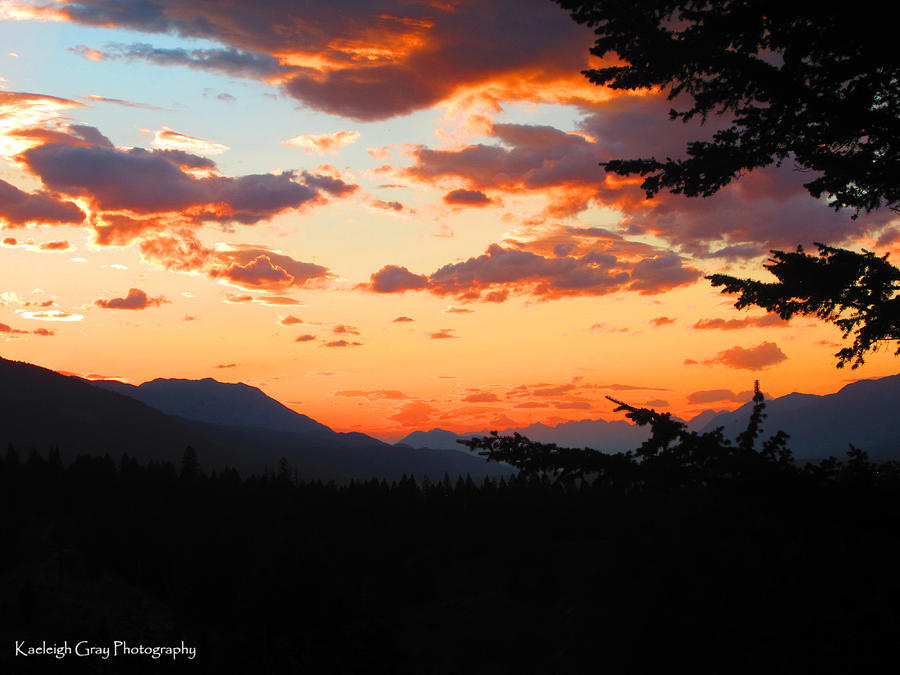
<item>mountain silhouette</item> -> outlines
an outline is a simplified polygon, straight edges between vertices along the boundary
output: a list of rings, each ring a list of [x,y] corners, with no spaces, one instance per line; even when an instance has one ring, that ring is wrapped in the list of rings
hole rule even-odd
[[[886,377],[851,383],[832,395],[793,393],[766,401],[766,418],[762,425],[764,439],[781,429],[790,435],[788,446],[799,460],[823,459],[829,456],[844,456],[851,443],[875,459],[900,459],[900,425],[895,420],[900,407],[900,374]],[[501,435],[521,434],[533,441],[556,444],[562,447],[588,447],[607,452],[634,450],[649,436],[649,428],[635,426],[625,421],[606,421],[602,419],[569,421],[553,426],[538,423],[527,426],[498,430]],[[707,432],[722,425],[726,437],[733,440],[746,428],[752,409],[752,403],[747,403],[733,411],[705,411],[685,422],[690,430]],[[456,440],[488,435],[488,430],[458,434],[440,428],[427,431],[414,431],[397,444],[418,448],[447,449],[465,449]]]
[[[500,431],[500,435],[510,435],[518,433],[534,441],[545,443],[555,443],[562,447],[590,447],[607,452],[622,452],[634,449],[649,437],[649,429],[645,427],[638,427],[626,421],[608,421],[601,419],[564,422],[554,426],[538,423],[522,427],[508,428]],[[433,429],[429,431],[415,431],[403,438],[398,444],[416,448],[447,449],[467,450],[455,441],[490,434],[489,430],[457,434],[443,429]]]
[[[851,444],[868,453],[873,459],[900,459],[900,426],[897,415],[900,410],[900,374],[875,379],[858,381],[847,385],[835,393],[822,396],[795,392],[766,402],[766,418],[762,424],[764,438],[782,429],[791,436],[788,445],[797,459],[821,459],[830,456],[843,456]],[[703,432],[722,426],[726,437],[733,439],[745,428],[753,406],[748,403],[733,411],[717,415],[704,425]]]
[[[160,460],[178,463],[187,445],[195,448],[204,470],[218,470],[228,466],[249,474],[275,470],[283,456],[303,479],[346,481],[372,478],[399,479],[403,474],[439,478],[444,475],[482,477],[510,474],[510,467],[488,462],[476,455],[445,451],[439,453],[394,447],[360,433],[338,433],[304,415],[296,413],[253,387],[210,380],[156,380],[137,387],[119,382],[89,380],[68,376],[34,365],[0,358],[0,444],[12,444],[22,453],[34,448],[42,453],[57,446],[64,461],[69,461],[79,454],[108,454],[116,459],[126,453],[142,461]]]
[[[121,455],[126,452],[134,457],[144,460],[154,459],[177,462],[188,444],[205,456],[216,455],[226,461],[236,459],[231,452],[188,425],[136,400],[94,387],[87,381],[29,364],[0,358],[0,443],[13,445],[21,452],[33,448],[44,451],[57,446],[63,459],[71,459],[79,453]]]
[[[157,378],[137,386],[113,380],[92,380],[91,384],[138,400],[166,414],[206,423],[257,427],[286,432],[309,434],[321,434],[334,433],[331,429],[306,416],[295,412],[265,394],[257,388],[241,383],[223,383],[210,378],[198,380]]]

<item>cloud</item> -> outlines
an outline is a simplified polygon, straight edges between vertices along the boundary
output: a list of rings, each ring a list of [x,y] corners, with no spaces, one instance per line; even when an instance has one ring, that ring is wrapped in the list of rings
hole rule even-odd
[[[598,385],[597,388],[602,389],[616,391],[669,391],[669,388],[664,388],[643,386],[639,386],[624,384],[615,383],[609,384]]]
[[[43,311],[25,311],[20,314],[23,318],[36,320],[47,321],[74,322],[82,320],[84,316],[80,314],[57,310],[45,310]]]
[[[424,424],[438,412],[437,408],[423,401],[414,401],[403,404],[399,410],[387,418],[408,426],[420,426]]]
[[[4,247],[13,248],[17,247],[35,251],[65,251],[71,248],[69,242],[65,240],[59,240],[37,243],[33,240],[20,241],[14,237],[4,237],[0,243]]]
[[[442,329],[435,332],[430,333],[429,336],[430,339],[443,339],[458,338],[459,336],[453,334],[454,329]]]
[[[402,292],[408,290],[417,290],[428,287],[429,282],[426,276],[411,273],[407,268],[393,265],[387,265],[377,272],[371,275],[370,282],[371,290],[381,293],[387,293]]]
[[[712,365],[719,364],[730,368],[752,370],[761,370],[784,361],[788,358],[774,342],[763,342],[755,347],[747,348],[737,346],[721,351],[714,357],[703,361],[703,365]],[[685,363],[698,363],[689,359]]]
[[[715,318],[701,319],[694,323],[692,328],[696,329],[705,330],[717,329],[718,330],[734,330],[752,327],[787,327],[790,322],[780,318],[777,314],[772,313],[757,317],[749,317],[738,319],[729,319]]]
[[[403,292],[409,290],[425,290],[438,295],[453,295],[462,300],[504,301],[510,292],[547,299],[586,295],[602,295],[621,290],[633,290],[643,294],[659,293],[681,285],[692,283],[702,275],[700,271],[683,265],[682,259],[673,252],[662,252],[635,262],[626,262],[609,253],[593,251],[580,257],[562,256],[543,256],[531,251],[507,248],[493,243],[483,255],[443,266],[429,276],[414,274],[404,267],[389,265],[371,275],[367,289],[381,293]]]
[[[38,249],[42,251],[64,251],[70,249],[70,245],[68,241],[62,240],[58,240],[54,241],[44,242],[38,245]]]
[[[139,59],[162,65],[178,65],[269,81],[308,107],[359,120],[385,119],[430,107],[455,95],[465,100],[502,97],[541,100],[597,99],[600,94],[578,72],[588,66],[588,49],[593,40],[590,30],[573,22],[562,8],[542,0],[499,0],[489,3],[467,0],[450,3],[391,0],[374,4],[360,0],[348,0],[339,4],[316,3],[295,5],[274,0],[260,0],[251,4],[190,3],[189,12],[179,0],[158,0],[152,3],[112,3],[107,0],[80,0],[60,6],[56,15],[87,25],[124,28],[154,34],[166,33],[223,43],[223,48],[199,49],[158,48],[149,44],[107,45],[103,51],[82,47],[84,57]]]
[[[593,406],[589,401],[578,400],[574,401],[559,401],[553,403],[553,407],[559,409],[575,409],[584,410],[591,409]]]
[[[214,366],[215,368],[220,369],[226,369],[235,367],[238,365],[235,363],[228,363],[226,364],[219,364]]]
[[[325,153],[335,154],[343,147],[349,146],[357,141],[360,135],[359,131],[339,131],[327,134],[309,135],[300,135],[284,141],[282,141],[282,145],[302,148],[309,154],[316,153],[323,156]]]
[[[83,222],[86,216],[77,205],[70,201],[61,200],[48,193],[27,193],[0,179],[0,223],[6,227],[19,226],[29,223],[42,224],[78,224]]]
[[[278,323],[281,325],[286,326],[296,325],[304,323],[302,319],[295,317],[291,315],[284,315],[279,317]]]
[[[656,317],[650,320],[650,323],[657,327],[674,323],[676,319],[664,316],[659,316],[661,317]]]
[[[411,322],[415,321],[415,320],[409,317],[403,316],[401,316],[396,318],[391,321],[392,323],[407,322]]]
[[[152,148],[160,150],[173,150],[196,155],[204,155],[219,154],[229,150],[228,146],[203,139],[193,137],[180,133],[166,127],[155,132],[151,144]]]
[[[152,306],[158,306],[169,301],[162,297],[151,298],[142,290],[135,288],[130,288],[126,296],[122,297],[107,299],[99,299],[95,300],[94,304],[101,308],[110,309],[117,309],[132,310],[145,309]]]
[[[369,203],[377,208],[399,212],[404,210],[404,207],[402,203],[397,201],[390,201],[388,202],[376,199]]]
[[[299,342],[306,342],[315,340],[317,338],[311,334],[304,334],[298,336],[294,338],[294,341]]]
[[[375,390],[369,391],[353,390],[334,391],[335,396],[367,398],[369,400],[401,400],[411,398],[399,390]]]
[[[331,341],[323,343],[323,346],[327,347],[338,348],[343,347],[362,346],[364,343],[357,342],[353,342],[342,339],[341,340]]]
[[[6,324],[0,323],[0,333],[15,334],[26,334],[29,332],[24,330],[14,329],[10,327],[10,326]]]
[[[498,402],[500,399],[497,395],[491,392],[481,391],[476,390],[469,393],[462,398],[462,401],[476,403]]]
[[[443,200],[449,204],[464,206],[484,206],[493,202],[483,192],[476,190],[456,189],[444,195]]]
[[[338,324],[332,328],[332,332],[338,334],[348,334],[359,335],[359,331],[356,327],[342,324]]]
[[[75,48],[82,56],[91,60],[117,59],[140,60],[164,66],[186,66],[202,70],[254,78],[266,78],[278,75],[282,70],[277,58],[265,53],[243,51],[231,48],[209,49],[158,48],[146,43],[127,44],[108,44],[103,51],[83,46]]]
[[[79,98],[93,102],[114,104],[123,107],[144,109],[161,111],[166,109],[143,103],[115,98],[110,98],[98,95],[86,95]]]
[[[731,401],[735,399],[736,395],[733,391],[725,389],[718,389],[714,390],[706,390],[693,392],[687,396],[687,401],[692,404],[703,403],[708,403],[722,401]]]

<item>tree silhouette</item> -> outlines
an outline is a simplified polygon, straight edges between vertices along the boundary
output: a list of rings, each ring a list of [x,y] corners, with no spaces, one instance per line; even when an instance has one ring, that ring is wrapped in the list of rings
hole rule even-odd
[[[859,253],[818,244],[818,255],[806,254],[800,246],[796,252],[772,251],[772,257],[764,267],[778,279],[778,283],[769,283],[717,274],[708,277],[714,286],[723,286],[723,293],[741,293],[736,305],[738,309],[754,305],[779,314],[784,320],[796,315],[814,316],[837,325],[846,337],[853,335],[853,346],[843,348],[836,353],[839,368],[851,362],[853,369],[864,363],[864,355],[886,341],[900,341],[900,269],[887,262],[887,255],[880,257],[869,251]],[[900,344],[895,353],[900,354]]]
[[[726,123],[707,141],[688,142],[686,159],[615,159],[603,164],[608,172],[641,176],[648,199],[663,189],[689,196],[710,196],[747,171],[788,160],[815,176],[804,185],[815,199],[826,195],[832,207],[852,209],[854,216],[885,206],[900,212],[900,63],[888,22],[875,21],[859,4],[821,4],[767,0],[653,0],[637,3],[614,0],[556,0],[578,22],[593,27],[597,38],[591,53],[601,58],[617,57],[615,64],[583,72],[593,83],[616,89],[658,88],[683,109],[669,111],[671,120],[706,119],[711,113]],[[780,279],[775,285],[718,274],[708,278],[725,293],[740,293],[736,308],[756,305],[787,318],[796,314],[811,315],[838,325],[855,342],[837,353],[838,365],[863,363],[863,355],[882,341],[898,339],[897,281],[900,270],[868,252],[855,253],[820,245],[819,258],[775,251],[767,268]]]
[[[587,24],[598,35],[591,53],[599,57],[617,56],[615,65],[584,71],[591,82],[615,89],[660,88],[685,109],[670,111],[670,118],[685,121],[714,114],[731,120],[708,141],[689,142],[686,159],[616,159],[604,164],[610,173],[644,175],[643,187],[649,197],[664,189],[690,196],[709,196],[744,172],[789,159],[803,169],[815,171],[817,176],[804,185],[815,198],[827,194],[833,207],[869,211],[884,205],[897,209],[900,202],[900,157],[895,146],[900,133],[900,60],[894,47],[891,22],[872,21],[872,15],[853,3],[835,4],[741,0],[714,2],[694,0],[652,0],[637,3],[618,0],[556,0],[578,23]]]

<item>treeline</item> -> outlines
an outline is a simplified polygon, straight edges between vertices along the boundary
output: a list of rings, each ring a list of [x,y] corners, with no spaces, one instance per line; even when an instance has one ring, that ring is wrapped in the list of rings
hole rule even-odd
[[[519,466],[519,474],[509,479],[367,481],[339,485],[305,481],[285,462],[266,475],[245,477],[229,470],[204,475],[193,450],[186,450],[181,464],[83,456],[64,466],[57,452],[20,454],[11,447],[0,460],[0,535],[6,554],[0,558],[0,623],[5,640],[180,643],[197,647],[197,661],[160,664],[150,659],[65,661],[67,672],[416,673],[508,673],[657,672],[653,663],[688,664],[693,672],[868,672],[893,648],[900,624],[896,609],[900,594],[900,473],[894,464],[874,464],[856,451],[846,460],[796,466],[779,437],[755,450],[753,427],[733,445],[713,435],[692,435],[664,415],[629,409],[654,427],[653,437],[637,452],[603,456],[500,437],[478,440],[482,451]],[[55,661],[13,658],[4,644],[5,673],[55,672]]]

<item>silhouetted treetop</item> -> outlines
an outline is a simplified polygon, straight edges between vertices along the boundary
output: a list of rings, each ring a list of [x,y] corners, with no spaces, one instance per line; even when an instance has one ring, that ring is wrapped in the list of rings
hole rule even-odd
[[[758,306],[777,313],[785,320],[798,315],[814,316],[837,325],[846,337],[853,336],[853,344],[836,352],[838,368],[852,362],[852,369],[864,363],[864,355],[886,341],[900,341],[900,270],[887,261],[887,255],[880,257],[869,251],[857,252],[817,244],[819,255],[810,255],[800,247],[794,252],[772,251],[772,257],[764,267],[778,279],[770,283],[718,274],[708,277],[714,286],[722,286],[722,293],[741,293],[735,305],[739,309],[751,306]],[[899,346],[895,354],[900,354]]]
[[[683,109],[670,111],[670,118],[685,121],[721,113],[729,124],[714,133],[712,142],[698,141],[687,144],[687,159],[656,158],[616,159],[605,164],[608,172],[644,175],[643,186],[649,197],[664,189],[690,196],[709,196],[746,171],[790,159],[803,169],[817,172],[805,186],[814,197],[827,195],[833,207],[869,211],[883,205],[896,209],[900,203],[900,154],[895,146],[900,133],[900,64],[891,22],[878,19],[868,3],[822,3],[763,0],[651,0],[639,2],[616,0],[556,0],[578,22],[593,28],[598,38],[590,52],[599,57],[619,57],[612,65],[583,72],[593,83],[617,89],[660,88]]]

